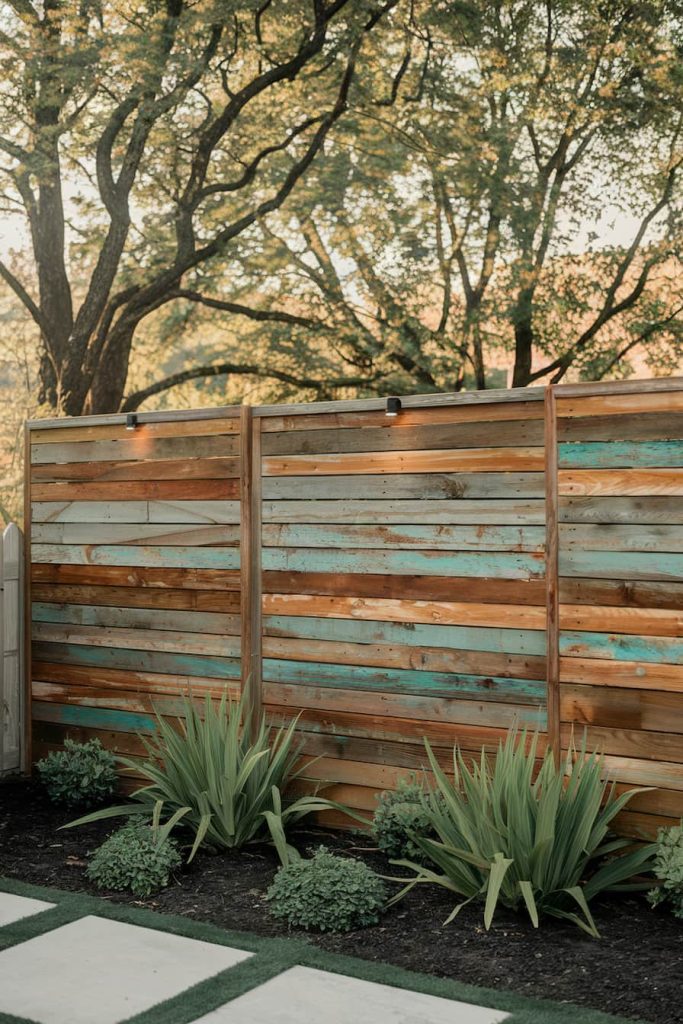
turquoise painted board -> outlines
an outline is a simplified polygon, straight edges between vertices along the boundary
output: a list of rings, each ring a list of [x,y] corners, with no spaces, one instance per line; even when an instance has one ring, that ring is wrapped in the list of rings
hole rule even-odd
[[[262,507],[263,522],[267,524],[287,523],[310,524],[415,524],[444,526],[469,525],[490,527],[497,525],[543,526],[544,522],[544,503],[540,500],[479,499],[465,500],[455,496],[439,500],[426,498],[402,499],[372,498],[367,493],[364,499],[344,498],[341,493],[338,499],[264,501]],[[308,499],[309,495],[306,483],[302,483],[300,497]]]
[[[148,629],[217,634],[226,633],[232,634],[239,631],[239,616],[219,613],[168,610],[164,609],[130,608],[33,602],[32,607],[33,622],[60,623],[91,626],[96,625],[107,627]]]
[[[345,549],[415,549],[467,551],[543,552],[545,544],[545,528],[486,525],[473,526],[421,525],[388,525],[379,517],[374,525],[340,525],[318,524],[281,525],[265,524],[262,531],[262,542],[265,547]]]
[[[33,701],[33,717],[37,720],[88,728],[119,732],[138,732],[153,733],[156,729],[156,722],[153,716],[141,713],[66,704],[62,705],[49,702],[39,702]]]
[[[546,686],[544,682],[522,679],[495,677],[483,677],[464,674],[382,669],[344,665],[263,659],[263,676],[266,681],[348,689],[383,690],[400,693],[405,692],[430,696],[469,698],[480,700],[527,704],[539,704],[545,702]]]
[[[463,627],[414,623],[393,623],[368,620],[327,619],[299,616],[264,616],[264,628],[267,635],[297,637],[355,643],[396,643],[445,649],[475,650],[532,655],[546,655],[545,632],[538,630],[522,630],[495,628]]]
[[[565,656],[573,656],[599,659],[682,665],[683,661],[683,639],[646,636],[638,636],[580,631],[565,631],[560,633],[560,653]]]
[[[456,552],[399,550],[383,551],[314,550],[283,548],[266,548],[263,552],[263,569],[302,572],[385,574],[407,575],[466,576],[517,579],[541,578],[544,573],[544,563],[542,557],[524,553],[492,552]]]
[[[198,676],[212,678],[239,678],[240,665],[237,659],[152,651],[129,650],[62,643],[36,642],[33,646],[33,660],[51,663],[81,665],[153,673],[169,674],[189,677]]]
[[[37,544],[31,548],[32,560],[37,563],[68,564],[84,564],[141,567],[228,569],[238,569],[240,565],[239,549],[235,548],[208,548],[148,546],[96,545],[89,546]]]
[[[668,580],[680,582],[683,578],[683,554],[666,552],[600,551],[595,550],[583,551],[572,549],[560,549],[559,560],[559,572],[561,576],[573,576],[606,579],[645,580]]]
[[[636,441],[632,442],[620,441],[594,442],[563,442],[558,445],[560,468],[674,468],[683,467],[683,440],[664,440],[662,441]]]

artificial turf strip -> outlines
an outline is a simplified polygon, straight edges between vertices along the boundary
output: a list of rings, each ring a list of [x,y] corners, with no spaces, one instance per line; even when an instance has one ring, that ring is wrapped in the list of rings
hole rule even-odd
[[[299,938],[269,939],[227,931],[211,924],[121,904],[113,904],[94,896],[70,893],[0,878],[0,891],[46,900],[55,903],[55,907],[0,928],[0,951],[85,916],[93,915],[253,952],[254,956],[129,1019],[125,1024],[190,1024],[198,1018],[293,966],[300,965],[445,998],[506,1011],[511,1014],[508,1024],[644,1024],[639,1022],[572,1005],[564,1005],[481,988],[451,980],[412,972],[393,966],[326,952]],[[31,1024],[35,1022],[0,1012],[0,1024]]]

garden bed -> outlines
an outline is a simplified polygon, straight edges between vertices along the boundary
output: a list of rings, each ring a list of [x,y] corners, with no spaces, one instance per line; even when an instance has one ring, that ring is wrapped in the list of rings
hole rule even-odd
[[[500,910],[489,933],[482,928],[481,907],[469,907],[446,929],[441,925],[454,903],[446,892],[426,885],[389,911],[378,926],[341,935],[309,935],[322,948],[479,985],[562,1002],[575,1003],[628,1017],[666,1024],[682,1022],[680,983],[683,970],[683,926],[666,910],[653,911],[642,898],[625,897],[597,900],[592,909],[603,938],[594,941],[573,926],[548,919],[537,932],[525,919]],[[63,832],[56,831],[71,815],[50,805],[36,784],[11,780],[0,783],[0,875],[61,889],[96,892],[85,876],[87,857],[115,826],[108,821]],[[287,935],[287,927],[271,918],[264,897],[278,864],[274,851],[267,846],[254,846],[245,851],[215,856],[202,853],[191,866],[177,873],[171,887],[142,902],[127,894],[114,894],[110,898],[265,936]],[[293,839],[301,850],[324,843],[338,852],[362,857],[381,874],[392,870],[364,836],[300,829]]]

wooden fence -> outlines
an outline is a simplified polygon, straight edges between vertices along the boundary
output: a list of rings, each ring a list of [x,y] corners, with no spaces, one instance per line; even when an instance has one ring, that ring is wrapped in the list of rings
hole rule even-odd
[[[34,756],[61,743],[65,735],[98,736],[117,751],[140,753],[139,733],[153,729],[152,708],[174,715],[182,691],[213,692],[250,677],[255,703],[282,720],[298,714],[305,753],[321,757],[308,774],[333,783],[328,794],[359,809],[373,810],[376,792],[424,763],[423,736],[445,763],[456,740],[471,753],[496,744],[513,723],[539,730],[558,755],[573,733],[588,728],[589,741],[602,749],[617,783],[651,785],[621,817],[623,831],[648,835],[683,812],[683,504],[683,381],[668,380],[403,398],[399,416],[387,418],[383,400],[139,415],[137,429],[127,432],[121,416],[29,423],[27,501],[33,620],[32,675]]]
[[[24,653],[23,630],[23,539],[19,528],[14,524],[8,524],[0,533],[0,774],[16,771],[23,766],[25,711],[24,703],[25,683],[23,668]]]

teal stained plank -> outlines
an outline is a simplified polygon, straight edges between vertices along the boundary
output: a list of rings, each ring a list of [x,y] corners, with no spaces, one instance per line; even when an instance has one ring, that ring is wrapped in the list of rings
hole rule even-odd
[[[265,680],[289,684],[316,685],[320,687],[414,693],[418,695],[465,698],[480,700],[527,704],[541,704],[546,698],[546,682],[523,679],[473,676],[468,674],[382,669],[358,666],[264,659],[263,674]]]
[[[239,616],[225,613],[218,613],[148,608],[135,608],[54,603],[34,602],[32,606],[32,621],[37,622],[127,628],[164,630],[187,633],[234,634],[239,630]]]
[[[35,642],[33,646],[33,661],[79,665],[193,677],[197,676],[213,678],[239,678],[240,664],[238,659],[153,651],[129,650],[116,648],[45,642]]]
[[[265,548],[263,552],[263,569],[302,572],[453,576],[463,577],[467,576],[515,579],[541,578],[544,573],[543,557],[524,553],[496,552],[462,552],[406,550],[373,551],[359,550],[316,550],[289,548]]]
[[[80,545],[37,544],[32,546],[31,552],[33,563],[88,564],[118,566],[214,569],[237,569],[241,566],[238,548],[169,546]]]
[[[608,579],[641,580],[663,580],[680,581],[683,577],[683,554],[679,553],[649,551],[645,552],[592,550],[582,551],[573,549],[561,548],[559,556],[559,572],[561,576],[571,576]]]
[[[474,525],[451,526],[443,523],[430,525],[388,525],[379,517],[378,525],[282,524],[264,524],[262,536],[264,547],[346,549],[415,549],[464,551],[543,552],[545,543],[545,527]]]
[[[546,655],[545,632],[538,630],[468,627],[414,623],[393,623],[370,620],[328,619],[299,616],[264,616],[265,633],[275,636],[296,637],[355,643],[395,643],[444,649],[475,650],[531,655]]]
[[[559,468],[674,468],[683,467],[683,440],[664,440],[662,441],[649,441],[563,442],[559,444]]]
[[[561,655],[584,657],[599,659],[682,665],[683,661],[683,639],[601,633],[585,631],[562,631],[560,635],[560,651]]]
[[[140,732],[151,733],[155,731],[156,723],[154,716],[141,713],[83,706],[33,701],[33,716],[35,720],[53,722],[58,724],[120,732]]]

